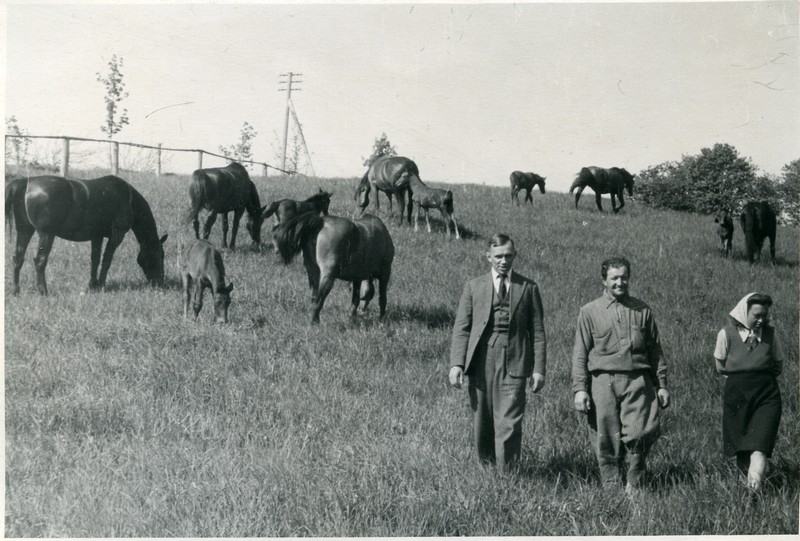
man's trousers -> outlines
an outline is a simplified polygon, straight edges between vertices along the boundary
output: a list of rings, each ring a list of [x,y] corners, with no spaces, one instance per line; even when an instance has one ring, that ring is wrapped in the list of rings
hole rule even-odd
[[[473,434],[478,456],[482,461],[496,463],[500,469],[506,469],[516,464],[520,456],[522,437],[522,423],[526,400],[525,386],[527,378],[513,377],[506,373],[507,335],[492,335],[479,345],[469,371],[469,387],[470,405],[473,412]]]

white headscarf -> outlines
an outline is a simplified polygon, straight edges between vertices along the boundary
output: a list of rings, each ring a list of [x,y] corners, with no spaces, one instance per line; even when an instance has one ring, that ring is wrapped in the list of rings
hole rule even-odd
[[[733,309],[729,314],[732,317],[743,326],[749,329],[749,327],[747,324],[747,315],[748,311],[747,300],[751,297],[756,294],[756,292],[752,292],[743,297]]]

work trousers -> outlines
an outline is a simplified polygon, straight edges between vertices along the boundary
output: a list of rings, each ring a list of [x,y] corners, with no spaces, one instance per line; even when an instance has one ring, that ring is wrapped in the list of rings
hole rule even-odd
[[[656,389],[649,374],[645,370],[634,372],[607,372],[593,373],[591,380],[591,394],[593,405],[589,416],[592,444],[598,460],[601,477],[604,484],[626,482],[634,487],[639,487],[642,482],[645,471],[645,457],[651,445],[659,436],[659,408]],[[623,464],[627,459],[627,472],[623,472]]]
[[[475,445],[479,459],[485,462],[494,463],[501,469],[508,469],[515,465],[520,457],[522,437],[522,423],[526,400],[525,388],[526,378],[509,376],[506,369],[507,345],[507,335],[493,335],[479,345],[469,371],[469,387],[470,405],[473,412],[473,432]]]

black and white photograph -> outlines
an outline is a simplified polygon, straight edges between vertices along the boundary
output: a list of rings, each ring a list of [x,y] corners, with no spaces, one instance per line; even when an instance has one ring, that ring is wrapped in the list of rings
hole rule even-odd
[[[5,167],[3,536],[10,538],[264,538],[773,536],[795,539],[800,532],[800,378],[800,1],[489,2],[183,1],[173,3],[9,0],[0,9],[4,56]]]

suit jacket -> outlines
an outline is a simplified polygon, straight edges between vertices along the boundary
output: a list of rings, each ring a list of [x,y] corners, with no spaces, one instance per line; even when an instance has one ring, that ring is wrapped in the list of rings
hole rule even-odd
[[[545,375],[546,353],[546,341],[543,320],[543,309],[538,285],[534,281],[512,271],[509,304],[510,316],[506,367],[509,375],[516,377],[529,377],[534,372]],[[454,324],[451,345],[451,367],[460,366],[468,371],[478,345],[486,330],[491,314],[492,297],[495,292],[491,272],[466,282],[461,296]]]

